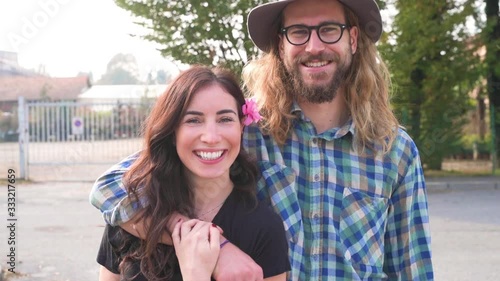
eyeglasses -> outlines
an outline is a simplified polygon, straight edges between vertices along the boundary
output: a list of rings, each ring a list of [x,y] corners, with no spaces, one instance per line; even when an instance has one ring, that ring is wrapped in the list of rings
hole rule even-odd
[[[339,41],[342,37],[344,30],[350,27],[344,24],[332,23],[325,23],[320,25],[315,26],[299,25],[293,25],[285,27],[280,30],[281,34],[285,34],[286,37],[289,43],[296,46],[306,44],[309,40],[311,35],[311,31],[315,30],[320,40],[324,43],[329,44],[333,44]]]

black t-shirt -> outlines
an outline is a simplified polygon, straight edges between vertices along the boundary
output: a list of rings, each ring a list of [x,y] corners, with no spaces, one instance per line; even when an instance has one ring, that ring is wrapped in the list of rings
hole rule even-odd
[[[230,242],[238,247],[247,254],[262,268],[265,278],[277,275],[290,270],[290,265],[288,255],[288,246],[282,220],[271,208],[261,203],[259,203],[255,209],[242,203],[233,191],[227,199],[215,217],[212,222],[223,229],[224,235]],[[97,258],[97,262],[109,270],[114,273],[119,274],[118,267],[121,261],[121,256],[119,250],[122,237],[118,227],[112,227],[107,225],[103,235]],[[174,270],[174,276],[172,280],[182,280],[178,264]],[[142,274],[133,279],[134,281],[146,280]],[[139,269],[139,260],[133,267],[138,273]],[[140,243],[138,238],[132,237],[135,243]],[[167,245],[161,245],[158,247],[172,247]]]

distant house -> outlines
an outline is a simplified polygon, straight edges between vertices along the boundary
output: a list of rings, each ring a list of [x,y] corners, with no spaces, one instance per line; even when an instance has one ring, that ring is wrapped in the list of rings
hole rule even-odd
[[[96,85],[78,96],[78,102],[83,103],[94,103],[93,110],[98,111],[108,111],[120,104],[137,104],[141,103],[149,105],[153,103],[156,98],[164,92],[167,86],[168,85]]]
[[[60,78],[58,77],[51,77],[40,75],[25,69],[18,65],[16,53],[0,51],[0,111],[5,112],[13,112],[18,101],[18,97],[23,96],[28,101],[59,101],[63,100],[76,101],[79,95],[91,87],[89,76],[67,77]]]
[[[50,77],[38,74],[22,67],[18,64],[17,54],[12,52],[0,51],[0,141],[16,141],[18,129],[17,110],[18,98],[22,96],[27,102],[34,101],[77,101],[79,95],[86,91],[92,86],[88,76],[66,77]]]
[[[0,76],[0,110],[10,112],[17,103],[18,101],[18,97],[22,96],[28,101],[60,101],[65,100],[72,101],[76,101],[80,95],[91,87],[88,76],[57,78],[42,76]]]
[[[78,96],[78,101],[82,102],[103,103],[116,103],[139,102],[145,99],[155,99],[165,91],[168,85],[94,85],[94,86]]]
[[[0,76],[4,76],[21,75],[28,76],[35,75],[35,73],[29,70],[23,68],[18,65],[17,54],[18,53],[4,51],[0,51]]]

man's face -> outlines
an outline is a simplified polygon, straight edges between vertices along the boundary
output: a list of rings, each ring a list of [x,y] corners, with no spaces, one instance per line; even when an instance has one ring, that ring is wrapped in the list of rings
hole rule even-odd
[[[332,101],[337,91],[342,84],[346,74],[351,64],[352,56],[356,51],[357,45],[357,27],[344,30],[341,40],[333,44],[324,43],[319,38],[316,30],[312,30],[309,42],[298,46],[290,44],[285,35],[281,35],[279,46],[280,55],[291,81],[288,86],[297,99],[315,103],[320,103]],[[285,8],[283,16],[283,27],[294,25],[316,26],[328,22],[346,24],[343,5],[334,0],[299,0],[290,4]]]

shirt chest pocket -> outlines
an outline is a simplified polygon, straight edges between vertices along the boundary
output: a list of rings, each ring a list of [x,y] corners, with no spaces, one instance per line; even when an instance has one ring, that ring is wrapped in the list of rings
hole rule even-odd
[[[345,258],[352,261],[355,264],[361,264],[380,268],[383,266],[385,225],[387,221],[388,199],[383,197],[377,197],[366,193],[362,191],[349,188],[345,188],[343,192],[342,207],[340,215],[340,237],[346,249],[345,254]]]
[[[293,170],[288,167],[268,162],[263,161],[259,163],[262,177],[259,183],[259,192],[270,199],[272,207],[281,217],[284,223],[284,227],[286,231],[286,235],[290,242],[297,243],[299,239],[299,235],[302,224],[302,217],[295,187],[296,176]]]

